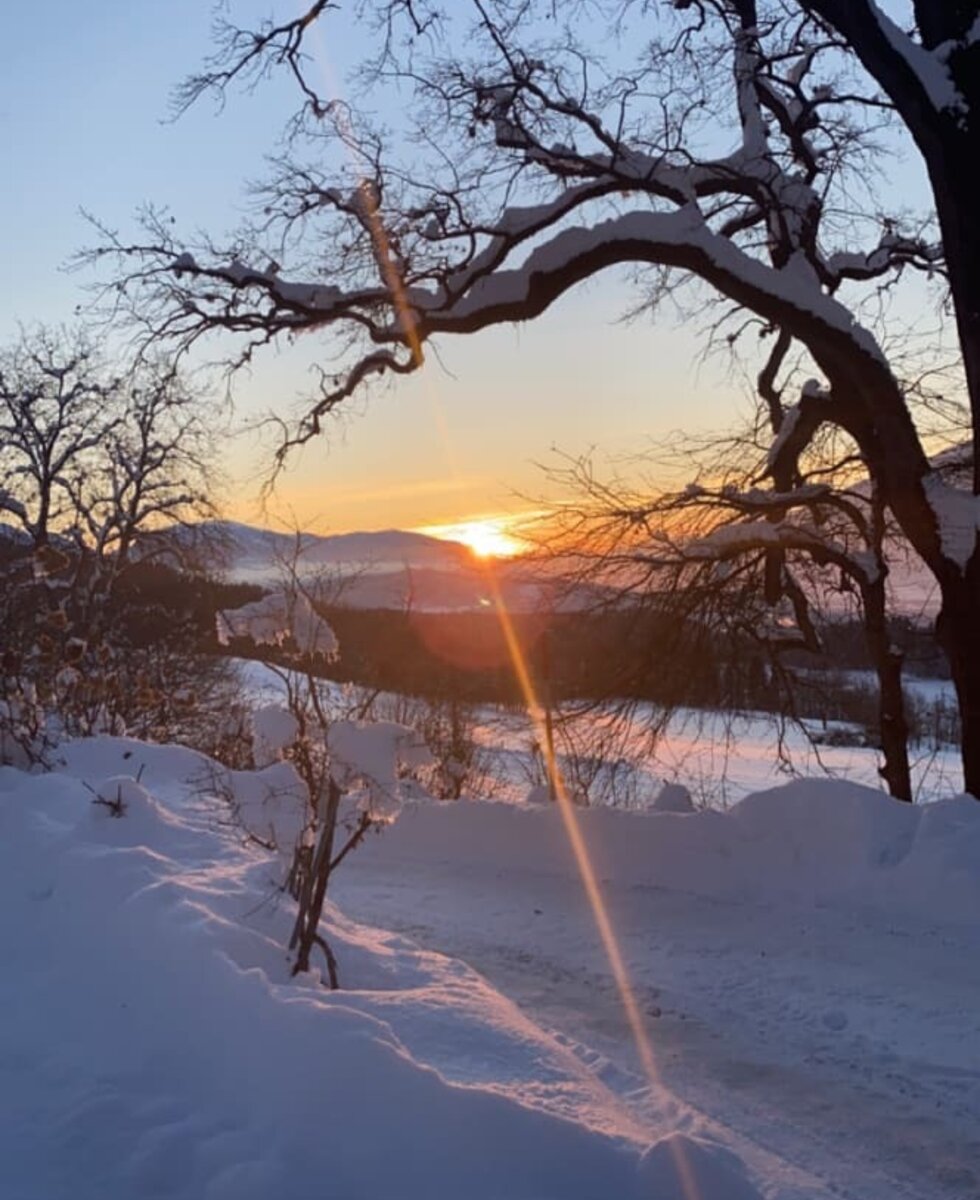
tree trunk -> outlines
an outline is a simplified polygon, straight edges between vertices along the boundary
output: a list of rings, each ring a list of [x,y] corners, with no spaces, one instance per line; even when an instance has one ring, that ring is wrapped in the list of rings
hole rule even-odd
[[[318,841],[309,873],[304,883],[299,903],[296,922],[289,947],[298,951],[292,975],[308,972],[312,948],[319,943],[326,957],[331,987],[335,989],[339,986],[336,961],[327,943],[318,933],[320,919],[333,862],[333,849],[341,792],[331,776],[326,782],[326,794]]]
[[[937,637],[948,659],[957,696],[961,727],[961,748],[965,791],[980,801],[980,554],[975,553],[965,575],[943,580],[943,604],[937,623]]]
[[[937,138],[938,152],[927,164],[937,203],[937,209],[942,235],[972,418],[973,482],[974,494],[980,494],[980,225],[976,218],[978,190],[972,178],[963,169],[962,163],[980,161],[980,133],[955,129]]]
[[[883,576],[864,590],[863,602],[866,639],[878,679],[879,697],[879,732],[883,762],[880,773],[893,797],[911,803],[913,798],[908,752],[908,728],[902,684],[902,654],[891,645],[887,624],[885,585]]]
[[[980,497],[980,224],[976,220],[977,186],[971,173],[962,164],[980,160],[980,49],[975,42],[949,56],[949,71],[964,102],[964,110],[936,123],[933,144],[923,148],[936,202],[972,416],[973,494]],[[975,550],[964,573],[952,566],[940,575],[943,602],[937,625],[937,637],[949,661],[958,702],[961,725],[961,747],[965,791],[980,799],[980,550]],[[976,15],[976,5],[948,1],[940,5],[921,7],[938,21],[933,40],[957,35],[970,26]]]
[[[848,0],[805,0],[804,6],[818,13],[844,35],[874,78],[891,97],[925,160],[935,201],[971,409],[974,495],[980,496],[980,223],[976,221],[977,187],[966,165],[980,161],[980,43],[964,37],[977,18],[977,0],[916,0],[914,9],[924,48],[930,52],[947,43],[954,47],[947,57],[947,70],[962,101],[956,108],[937,112],[902,53],[883,34],[874,6]],[[943,604],[936,632],[952,671],[961,718],[961,743],[965,790],[980,800],[980,553],[974,555],[965,579],[953,565],[924,550],[892,503],[903,528],[933,570],[942,588]],[[894,501],[901,493],[889,487]]]

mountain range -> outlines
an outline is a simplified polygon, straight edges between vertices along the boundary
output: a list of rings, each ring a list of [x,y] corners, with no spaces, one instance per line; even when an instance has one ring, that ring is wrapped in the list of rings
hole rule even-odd
[[[375,532],[356,532],[333,535],[283,533],[231,521],[213,521],[194,526],[194,536],[212,540],[227,564],[227,571],[236,579],[262,581],[278,571],[279,563],[291,561],[295,554],[301,570],[311,571],[326,567],[335,567],[365,573],[410,568],[422,568],[451,571],[472,568],[476,561],[472,551],[462,543],[440,539],[414,532],[394,529]]]
[[[231,580],[272,587],[281,574],[282,566],[296,556],[299,575],[323,576],[328,589],[335,581],[338,602],[347,607],[396,609],[409,608],[419,611],[471,611],[492,607],[495,590],[511,612],[540,608],[548,590],[546,583],[534,579],[521,560],[496,560],[493,565],[493,585],[488,575],[488,564],[463,543],[398,529],[332,535],[298,534],[286,534],[229,521],[215,521],[196,526],[186,536],[205,540]]]

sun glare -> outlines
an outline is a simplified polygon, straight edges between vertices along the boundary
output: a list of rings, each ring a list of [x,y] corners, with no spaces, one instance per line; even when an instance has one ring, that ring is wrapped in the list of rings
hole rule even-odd
[[[418,531],[441,539],[462,542],[479,558],[509,558],[523,553],[527,548],[522,541],[507,532],[508,518],[503,516],[477,519],[457,523],[423,527]]]

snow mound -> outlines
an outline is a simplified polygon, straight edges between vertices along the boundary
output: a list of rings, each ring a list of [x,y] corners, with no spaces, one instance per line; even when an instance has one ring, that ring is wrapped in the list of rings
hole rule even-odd
[[[744,841],[743,855],[767,866],[768,885],[791,890],[843,891],[866,882],[876,868],[896,865],[908,851],[920,815],[918,810],[862,785],[826,780],[800,780],[747,797],[732,809],[732,816]]]
[[[655,798],[651,806],[653,811],[660,812],[688,813],[694,811],[694,803],[689,789],[684,785],[674,782],[665,782]]]
[[[148,790],[134,777],[127,775],[113,775],[104,779],[91,788],[92,798],[90,813],[94,836],[117,843],[140,844],[149,839],[159,838],[162,832],[178,828],[180,823],[167,809],[160,805]]]

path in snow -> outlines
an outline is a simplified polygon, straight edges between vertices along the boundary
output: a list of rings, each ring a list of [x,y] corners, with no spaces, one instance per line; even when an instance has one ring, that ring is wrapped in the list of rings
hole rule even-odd
[[[660,887],[606,882],[606,892],[667,1090],[682,1102],[673,1118],[683,1125],[685,1106],[726,1127],[744,1157],[772,1155],[788,1165],[781,1194],[792,1195],[794,1176],[821,1179],[829,1194],[861,1200],[980,1198],[980,929],[884,914],[881,910],[714,898]],[[427,845],[406,814],[394,828],[365,848],[336,877],[334,899],[350,917],[411,934],[422,946],[465,959],[538,1021],[578,1046],[603,1079],[650,1121],[672,1117],[643,1086],[640,1068],[581,888],[570,868],[528,866],[526,851],[509,863],[494,846],[492,861],[447,853],[447,845]]]

